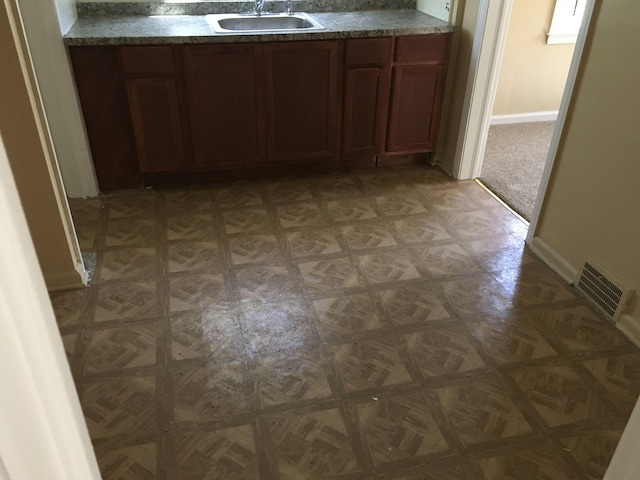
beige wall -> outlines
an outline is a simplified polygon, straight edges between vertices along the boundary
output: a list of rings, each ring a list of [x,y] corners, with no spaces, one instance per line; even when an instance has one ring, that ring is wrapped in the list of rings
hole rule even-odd
[[[461,124],[468,77],[480,0],[459,0],[453,21],[457,28],[454,38],[451,57],[453,60],[448,70],[447,87],[443,109],[442,127],[438,143],[438,149],[436,159],[437,163],[447,172],[452,174],[454,165],[454,159],[458,141],[458,134]]]
[[[512,10],[493,111],[493,115],[517,114],[558,110],[561,100],[574,49],[574,44],[546,45],[546,34],[550,26],[556,0],[514,0]]]
[[[577,271],[588,253],[612,273],[634,290],[640,291],[640,118],[640,90],[637,85],[640,74],[640,49],[629,45],[640,45],[640,33],[637,22],[640,17],[640,3],[636,0],[619,0],[611,2],[599,2],[591,26],[574,93],[535,236],[543,241],[564,261]],[[630,311],[630,320],[640,329],[640,308],[637,301]]]
[[[10,20],[17,17],[15,6],[10,1],[14,14],[8,14],[4,7],[0,11],[0,130],[18,189],[43,274],[50,289],[56,289],[82,286],[85,274],[54,156],[49,136],[43,121],[42,109],[32,76],[25,79],[20,61],[27,52],[23,38],[18,38],[19,44],[15,43]],[[30,73],[30,64],[24,69]]]

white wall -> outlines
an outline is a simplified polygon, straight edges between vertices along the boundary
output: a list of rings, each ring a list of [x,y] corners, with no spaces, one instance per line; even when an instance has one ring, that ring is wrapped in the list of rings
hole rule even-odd
[[[66,194],[71,197],[97,196],[97,187],[88,143],[73,80],[68,54],[63,42],[61,31],[67,31],[76,18],[75,0],[54,0],[23,0],[18,0],[31,55],[46,114],[48,126],[54,143],[57,160],[65,184]],[[56,15],[60,14],[60,22]]]

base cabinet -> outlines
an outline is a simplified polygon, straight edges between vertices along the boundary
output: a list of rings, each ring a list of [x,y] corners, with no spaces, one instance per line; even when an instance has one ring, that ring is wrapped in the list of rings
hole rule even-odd
[[[69,47],[100,188],[106,190],[135,187],[164,178],[193,179],[208,172],[249,171],[257,169],[374,166],[378,156],[435,151],[441,113],[451,34],[356,39],[237,44],[101,47]]]

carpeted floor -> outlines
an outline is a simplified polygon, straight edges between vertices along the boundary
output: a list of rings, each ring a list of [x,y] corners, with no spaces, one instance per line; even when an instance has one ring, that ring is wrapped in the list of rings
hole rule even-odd
[[[530,220],[538,191],[554,128],[556,122],[534,122],[491,126],[487,143],[480,179],[485,185],[514,210],[526,219]]]

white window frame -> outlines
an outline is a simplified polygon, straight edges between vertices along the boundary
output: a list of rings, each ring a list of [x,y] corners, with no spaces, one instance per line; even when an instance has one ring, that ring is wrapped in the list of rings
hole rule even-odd
[[[547,44],[565,44],[576,43],[577,37],[582,23],[582,19],[584,15],[587,0],[556,0],[556,4],[550,29],[547,35]]]

